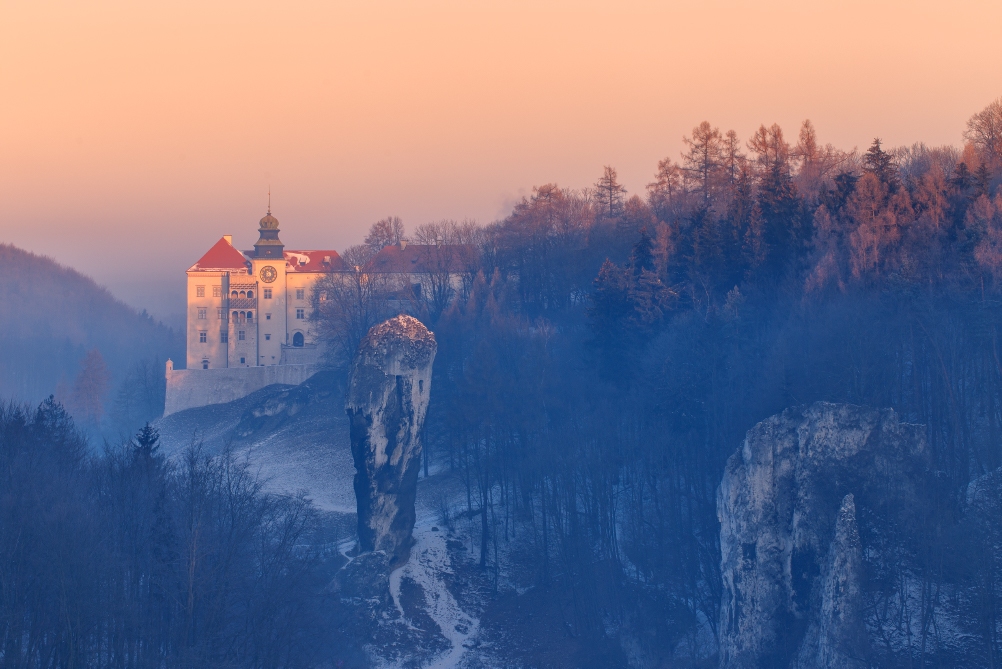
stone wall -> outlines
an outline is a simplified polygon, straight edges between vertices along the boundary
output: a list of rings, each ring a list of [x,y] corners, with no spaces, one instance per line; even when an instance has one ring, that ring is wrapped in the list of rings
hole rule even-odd
[[[174,370],[172,361],[168,360],[166,367],[166,396],[164,416],[186,409],[229,402],[246,396],[255,391],[271,384],[299,385],[319,370],[319,366],[310,364],[278,365],[238,368],[222,368]]]

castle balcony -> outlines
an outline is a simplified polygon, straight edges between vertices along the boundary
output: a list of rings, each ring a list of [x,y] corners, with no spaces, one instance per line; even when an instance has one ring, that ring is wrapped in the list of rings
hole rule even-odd
[[[229,310],[237,310],[258,309],[258,302],[257,287],[256,283],[230,283],[228,296],[224,301]]]
[[[229,297],[225,302],[229,310],[243,310],[252,309],[256,311],[258,307],[258,301],[256,297],[252,298],[242,297]]]

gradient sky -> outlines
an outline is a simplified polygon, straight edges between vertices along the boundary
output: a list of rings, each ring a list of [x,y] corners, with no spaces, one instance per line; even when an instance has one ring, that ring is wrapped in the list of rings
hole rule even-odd
[[[580,189],[594,182],[605,165],[614,165],[630,192],[642,192],[662,157],[679,155],[682,136],[704,119],[747,138],[760,123],[780,123],[792,139],[802,119],[811,118],[822,140],[844,148],[865,147],[878,135],[888,144],[959,144],[967,118],[1002,93],[1002,2],[812,2],[808,1],[602,2],[253,2],[0,2],[0,240],[48,255],[97,279],[129,303],[165,316],[182,309],[184,270],[222,234],[231,232],[242,249],[253,244],[270,188],[284,243],[293,248],[341,248],[360,241],[368,225],[384,215],[400,215],[408,226],[445,218],[493,221],[535,185],[551,182]]]

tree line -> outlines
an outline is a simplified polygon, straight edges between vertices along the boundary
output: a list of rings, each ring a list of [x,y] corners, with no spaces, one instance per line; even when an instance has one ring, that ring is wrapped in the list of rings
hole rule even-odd
[[[34,409],[12,404],[0,407],[0,667],[307,667],[344,659],[345,644],[338,640],[344,615],[325,589],[339,563],[331,543],[337,538],[305,497],[267,495],[245,465],[227,453],[211,459],[195,444],[172,462],[160,454],[158,432],[147,424],[133,439],[95,456],[65,410],[51,398]]]
[[[449,269],[461,275],[443,309],[419,300],[405,306],[433,328],[440,344],[425,442],[431,466],[452,469],[467,483],[466,504],[451,513],[464,519],[484,571],[499,584],[510,560],[530,583],[570,596],[574,630],[600,638],[613,629],[632,629],[651,658],[696,663],[707,657],[706,634],[715,635],[721,588],[715,494],[725,463],[753,424],[789,406],[823,400],[894,408],[905,420],[926,425],[941,488],[932,491],[922,523],[901,535],[913,538],[870,562],[869,622],[896,626],[873,652],[880,667],[956,661],[998,662],[1000,597],[991,585],[1002,575],[984,536],[962,530],[998,517],[966,516],[968,485],[1002,466],[1002,370],[998,350],[1002,280],[1002,100],[970,118],[963,148],[915,146],[890,150],[878,138],[862,153],[823,145],[809,120],[791,142],[779,126],[762,127],[746,142],[705,122],[694,128],[679,159],[663,159],[644,194],[628,194],[611,166],[584,192],[544,184],[517,204],[507,218],[487,226],[467,226],[463,240],[477,247],[476,262]],[[401,224],[375,224],[368,240],[377,244],[404,236]],[[372,294],[373,319],[402,305]],[[952,614],[965,633],[963,644],[945,631],[944,616]],[[986,571],[969,570],[963,552],[981,554]],[[317,318],[330,324],[353,306],[345,303]],[[956,606],[973,591],[982,593],[971,606]]]

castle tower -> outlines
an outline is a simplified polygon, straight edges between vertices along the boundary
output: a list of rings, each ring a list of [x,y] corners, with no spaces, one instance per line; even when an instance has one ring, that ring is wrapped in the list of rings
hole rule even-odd
[[[256,339],[257,350],[255,364],[266,366],[282,364],[282,346],[287,343],[287,287],[287,265],[284,253],[284,245],[279,238],[279,221],[270,213],[270,206],[267,213],[259,222],[259,240],[255,243],[253,255],[251,259],[252,273],[258,283],[258,313]]]
[[[279,229],[279,221],[270,213],[270,205],[266,215],[261,219],[259,225],[259,239],[254,246],[254,258],[283,259],[284,245],[278,237]]]

